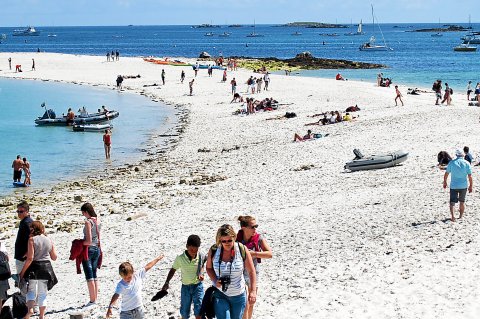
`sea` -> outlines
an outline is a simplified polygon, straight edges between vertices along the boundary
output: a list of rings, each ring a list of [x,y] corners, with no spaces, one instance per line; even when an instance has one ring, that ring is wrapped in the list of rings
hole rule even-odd
[[[439,79],[450,84],[454,91],[464,92],[469,79],[474,84],[480,81],[480,52],[456,52],[452,49],[462,42],[461,38],[467,31],[445,32],[439,37],[432,36],[433,32],[411,32],[418,29],[445,27],[435,23],[397,24],[381,24],[375,25],[364,23],[363,27],[364,35],[348,36],[344,34],[356,31],[357,25],[348,25],[344,28],[308,28],[273,25],[245,25],[209,27],[197,27],[189,25],[155,26],[130,25],[126,26],[35,26],[41,35],[29,37],[12,37],[13,30],[20,27],[0,27],[0,34],[5,34],[7,38],[1,39],[0,52],[33,52],[37,51],[104,56],[113,50],[120,52],[120,58],[127,56],[181,57],[196,58],[203,50],[214,56],[234,56],[292,58],[299,53],[307,51],[319,58],[342,59],[383,64],[387,67],[383,69],[355,70],[314,70],[294,72],[291,76],[302,76],[332,78],[339,72],[347,79],[374,82],[379,71],[394,82],[411,87],[431,88],[433,81]],[[109,165],[121,165],[132,159],[141,157],[143,146],[154,132],[163,129],[173,121],[174,111],[165,106],[158,107],[157,103],[146,98],[104,89],[56,83],[0,79],[0,136],[2,143],[0,150],[0,196],[11,192],[11,163],[17,154],[27,157],[32,165],[32,181],[35,187],[45,186],[60,180],[67,180]],[[69,106],[76,108],[84,105],[93,112],[102,105],[111,106],[120,111],[120,117],[114,121],[112,163],[106,163],[103,159],[103,147],[100,133],[74,133],[64,127],[35,127],[33,120],[44,112],[40,106],[44,102],[59,113],[65,112]],[[385,43],[394,50],[379,52],[362,52],[358,47],[373,35],[379,44]],[[459,23],[453,24],[472,28],[468,31],[480,31],[480,24]],[[8,61],[0,61],[0,69],[8,67]],[[253,32],[262,37],[246,37]]]

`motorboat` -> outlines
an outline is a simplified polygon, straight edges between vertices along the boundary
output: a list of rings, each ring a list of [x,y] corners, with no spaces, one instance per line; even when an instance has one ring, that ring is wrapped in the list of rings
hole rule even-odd
[[[207,32],[207,34],[206,32],[204,36],[214,36],[214,33],[212,32]]]
[[[30,26],[29,26],[25,29],[18,29],[13,31],[13,36],[38,36],[40,35],[40,31],[37,31],[34,27]]]
[[[470,42],[466,43],[463,43],[453,48],[454,51],[461,52],[474,52],[478,49],[477,48],[476,46],[472,46],[471,47]]]
[[[464,36],[463,39],[463,44],[480,44],[480,37],[475,36],[477,35],[471,34],[473,35]]]
[[[297,31],[291,34],[291,35],[295,36],[299,36],[303,34],[302,33]]]
[[[220,37],[229,37],[231,34],[227,32],[222,32],[224,33],[217,35]]]
[[[344,168],[353,171],[366,170],[379,169],[391,167],[396,166],[406,161],[408,157],[408,153],[401,150],[390,153],[374,155],[367,156],[363,156],[358,149],[354,149],[355,158],[351,161],[346,163]]]
[[[119,112],[112,110],[113,111],[100,112],[88,114],[75,115],[72,125],[89,124],[94,124],[103,123],[114,119],[119,116]],[[67,116],[56,117],[55,112],[51,109],[46,110],[42,117],[38,117],[35,121],[35,124],[39,126],[67,126]],[[43,103],[42,106],[46,108]]]
[[[431,37],[441,37],[444,35],[442,33],[439,32],[431,34]]]
[[[106,124],[77,124],[72,127],[73,131],[78,132],[96,132],[108,130],[113,128],[113,125],[109,123],[104,123]]]

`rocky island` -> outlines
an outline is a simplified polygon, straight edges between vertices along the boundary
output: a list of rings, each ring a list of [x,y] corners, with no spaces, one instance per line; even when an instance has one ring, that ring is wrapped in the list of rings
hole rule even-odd
[[[289,23],[281,25],[279,26],[286,27],[295,27],[314,28],[348,28],[348,26],[340,24],[334,24],[315,22],[291,22],[293,23]]]
[[[264,69],[269,71],[288,70],[304,70],[327,69],[368,69],[385,68],[388,66],[381,64],[368,63],[345,60],[341,60],[316,58],[309,52],[304,52],[297,54],[294,58],[286,59],[281,59],[273,57],[261,58],[241,57],[237,57],[239,67],[256,70]]]

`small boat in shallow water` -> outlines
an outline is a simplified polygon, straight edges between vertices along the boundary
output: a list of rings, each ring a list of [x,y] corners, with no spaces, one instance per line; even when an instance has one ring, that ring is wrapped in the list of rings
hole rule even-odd
[[[107,123],[105,124],[77,124],[72,127],[73,131],[78,132],[100,132],[104,131],[108,129],[112,129],[114,125]]]
[[[347,162],[344,168],[353,171],[379,169],[396,166],[406,161],[408,157],[408,153],[400,150],[395,152],[390,153],[367,156],[363,156],[358,149],[354,149],[355,159],[349,162]]]
[[[119,116],[119,112],[113,110],[111,111],[95,113],[84,115],[77,115],[74,117],[72,125],[85,124],[94,124],[103,123],[114,119]],[[56,117],[55,112],[50,109],[46,110],[43,116],[36,119],[35,122],[38,126],[67,126],[67,116]]]

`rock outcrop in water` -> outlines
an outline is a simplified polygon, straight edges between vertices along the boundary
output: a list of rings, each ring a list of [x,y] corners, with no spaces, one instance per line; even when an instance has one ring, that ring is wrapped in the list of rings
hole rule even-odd
[[[242,57],[237,57],[239,66],[244,68],[258,70],[264,68],[269,71],[284,70],[286,69],[291,70],[304,70],[327,69],[368,69],[385,68],[388,66],[381,64],[367,63],[354,61],[316,58],[309,52],[304,52],[297,54],[294,58],[288,59],[281,59],[273,57],[262,58]]]

